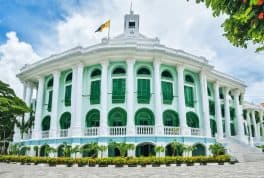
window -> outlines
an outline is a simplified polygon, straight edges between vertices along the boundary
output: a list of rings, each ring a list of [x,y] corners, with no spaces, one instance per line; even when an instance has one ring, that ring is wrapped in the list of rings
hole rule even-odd
[[[47,108],[48,112],[51,112],[52,106],[52,102],[53,88],[53,78],[52,78],[48,80],[47,85]]]
[[[101,82],[100,80],[96,80],[91,82],[90,95],[90,104],[100,104],[100,98]]]
[[[112,103],[124,103],[125,101],[126,83],[125,75],[126,73],[125,69],[119,67],[115,69],[114,68],[112,75]]]
[[[192,83],[194,83],[194,80],[192,76],[188,75],[186,75],[185,78],[185,82]]]
[[[168,82],[162,81],[162,86],[163,102],[165,104],[171,104],[173,100],[173,87],[172,82]]]
[[[63,129],[69,129],[71,124],[71,114],[68,112],[64,112],[66,113],[63,113],[60,119],[60,128]]]
[[[72,84],[72,72],[71,72],[66,76],[65,81],[65,91],[64,102],[65,106],[71,106],[71,100]]]
[[[222,117],[225,117],[225,108],[223,103],[221,106],[221,113]]]
[[[188,127],[195,128],[199,128],[199,119],[197,115],[193,112],[187,112],[186,115],[187,123]]]
[[[111,110],[108,115],[108,125],[112,127],[121,126],[126,126],[127,124],[127,114],[125,110],[121,108],[115,108]]]
[[[163,112],[163,122],[164,126],[178,127],[179,125],[179,121],[178,114],[174,111],[171,110],[167,110]]]
[[[209,112],[211,116],[214,116],[215,114],[215,105],[214,101],[210,100],[209,101]]]
[[[137,99],[138,103],[142,103],[147,104],[150,102],[150,95],[151,97],[150,90],[150,71],[146,68],[142,67],[144,68],[140,68],[137,72],[138,77],[137,82]]]
[[[150,75],[150,71],[146,68],[140,68],[137,73],[139,75]]]
[[[189,86],[184,86],[185,100],[185,102],[186,106],[190,107],[194,107],[194,100],[193,87]]]
[[[134,21],[130,21],[129,24],[129,28],[135,28],[135,22]]]
[[[44,119],[42,121],[42,125],[41,123],[42,127],[42,131],[46,131],[50,130],[50,116],[48,116],[44,117]]]
[[[208,96],[212,96],[210,88],[207,88],[207,90]]]
[[[101,81],[100,79],[101,75],[101,71],[100,69],[96,69],[92,71],[91,76],[90,94],[90,104],[100,104],[100,100],[101,88]]]
[[[53,91],[51,90],[49,91],[48,92],[48,105],[47,109],[50,113],[51,112],[52,106],[52,99]]]
[[[146,108],[142,108],[144,109],[140,109],[136,112],[135,117],[135,125],[155,125],[155,121],[153,112],[150,110]]]
[[[99,110],[94,109],[90,111],[89,111],[86,116],[86,127],[99,127],[100,125],[100,114]]]
[[[165,78],[172,79],[172,76],[170,72],[166,70],[162,72],[162,78]]]

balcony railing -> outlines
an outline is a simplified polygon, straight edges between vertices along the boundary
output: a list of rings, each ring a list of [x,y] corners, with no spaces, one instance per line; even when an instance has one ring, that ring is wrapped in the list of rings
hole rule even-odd
[[[108,129],[109,135],[113,136],[117,136],[126,135],[126,127],[109,127]]]
[[[200,136],[200,129],[198,128],[191,128],[191,135],[194,136]]]
[[[136,134],[139,135],[153,135],[154,133],[155,127],[153,126],[136,126]]]
[[[25,133],[24,138],[24,140],[27,140],[32,139],[32,132],[28,132],[30,133]]]
[[[69,135],[69,129],[62,129],[60,130],[59,131],[59,136],[62,137],[68,137]]]
[[[44,138],[49,138],[49,130],[45,131],[42,131],[41,135],[43,139]]]
[[[179,127],[175,127],[165,126],[164,129],[164,135],[175,135],[173,136],[177,135],[180,135],[180,128]]]
[[[99,127],[88,127],[90,128],[85,128],[83,133],[85,137],[86,136],[95,136],[99,135]]]

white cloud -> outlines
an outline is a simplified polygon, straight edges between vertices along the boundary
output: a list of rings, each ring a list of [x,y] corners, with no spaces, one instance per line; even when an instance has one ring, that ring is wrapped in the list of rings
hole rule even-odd
[[[6,34],[7,38],[7,42],[1,45],[0,46],[0,51],[1,55],[0,64],[0,80],[1,80],[9,84],[16,92],[18,96],[22,96],[22,87],[19,81],[16,77],[16,75],[19,71],[19,70],[23,65],[32,63],[39,59],[39,57],[33,50],[31,45],[27,43],[20,41],[19,40],[15,32],[10,32]]]
[[[161,0],[133,0],[133,8],[134,12],[140,14],[140,32],[150,37],[159,37],[162,43],[170,47],[178,49],[182,49],[195,55],[206,57],[218,69],[229,74],[231,74],[244,81],[249,87],[247,94],[249,96],[252,92],[259,96],[263,95],[261,90],[257,89],[264,80],[263,69],[264,63],[263,59],[263,54],[255,54],[253,48],[244,49],[233,47],[222,35],[224,30],[220,27],[224,17],[216,18],[212,17],[211,11],[202,4],[197,4],[194,2],[167,0],[159,1]],[[64,3],[62,5],[68,13],[67,17],[53,26],[54,34],[46,34],[42,36],[38,51],[43,56],[47,56],[75,47],[79,45],[84,46],[88,46],[100,42],[101,38],[107,35],[107,31],[100,33],[93,33],[106,19],[111,19],[111,37],[115,36],[123,32],[123,15],[129,12],[130,1],[118,0],[103,0],[94,2],[92,1],[86,2],[77,7],[70,6]],[[14,66],[18,66],[31,61],[23,61],[15,60]],[[35,54],[30,45],[30,53]],[[253,100],[259,102],[258,98]],[[5,71],[9,68],[5,66]],[[17,41],[18,44],[24,43]],[[9,71],[15,71],[10,69]]]

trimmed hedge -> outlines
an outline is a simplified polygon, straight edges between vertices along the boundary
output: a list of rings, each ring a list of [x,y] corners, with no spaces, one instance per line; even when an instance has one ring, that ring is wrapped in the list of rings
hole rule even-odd
[[[166,164],[166,165],[173,164],[183,164],[181,163],[189,164],[198,163],[202,164],[211,163],[219,163],[230,162],[230,156],[228,155],[214,156],[216,157],[210,156],[205,156],[183,157],[178,156],[174,157],[141,157],[135,158],[130,157],[98,158],[58,158],[40,157],[20,156],[6,155],[2,155],[4,156],[0,156],[0,162],[15,162],[23,164],[28,163],[32,163],[36,164],[45,163],[49,164],[50,166],[61,165],[63,164],[68,166],[72,166],[73,164],[77,164],[81,167],[86,165],[93,166],[97,164],[102,166],[113,165],[119,166],[126,165],[139,165],[143,166],[151,164],[155,165]]]

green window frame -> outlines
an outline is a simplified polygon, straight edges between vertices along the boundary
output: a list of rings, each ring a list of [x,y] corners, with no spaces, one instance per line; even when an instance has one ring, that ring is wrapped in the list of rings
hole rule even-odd
[[[126,80],[123,78],[117,78],[112,80],[112,103],[124,103],[125,101],[126,84]]]
[[[193,87],[189,86],[184,86],[185,101],[185,105],[188,107],[194,107],[194,94]]]
[[[193,112],[187,112],[186,115],[187,123],[188,127],[195,128],[199,128],[199,119],[197,115]]]
[[[127,114],[125,110],[121,108],[115,108],[111,110],[108,115],[108,126],[113,127],[122,126],[126,126],[127,124]]]
[[[178,115],[175,111],[169,110],[167,110],[163,112],[163,125],[166,126],[175,127],[179,127],[179,119]]]
[[[150,95],[151,97],[150,90],[150,79],[138,79],[137,82],[137,99],[138,103],[142,103],[147,104],[150,102]]]
[[[48,104],[47,108],[48,112],[51,112],[52,106],[52,101],[53,91],[51,90],[49,91],[48,92]]]
[[[67,112],[66,112],[64,113],[63,113],[60,119],[60,128],[63,129],[69,129],[71,125],[71,113]]]
[[[72,85],[68,85],[66,86],[65,87],[65,95],[64,102],[65,106],[71,106],[71,97],[72,89]]]
[[[211,116],[215,116],[215,102],[211,100],[209,100],[209,112]]]
[[[100,125],[100,114],[99,110],[93,109],[89,111],[86,116],[86,121],[85,119],[86,123],[86,126],[87,128],[92,127],[99,127]]]
[[[153,126],[155,125],[155,121],[153,112],[150,110],[146,108],[142,108],[144,109],[140,109],[136,112],[135,117],[135,125],[149,125]]]
[[[42,131],[46,131],[50,130],[50,120],[51,120],[50,116],[45,116],[47,117],[44,117],[41,124],[42,128]]]
[[[100,100],[101,86],[101,80],[96,80],[91,82],[90,95],[90,104],[100,104]]]
[[[173,84],[170,82],[162,81],[162,88],[163,100],[163,104],[171,104],[173,100]]]
[[[214,119],[210,119],[210,123],[211,133],[214,138],[215,136],[215,135],[217,132],[217,125],[215,120]]]

